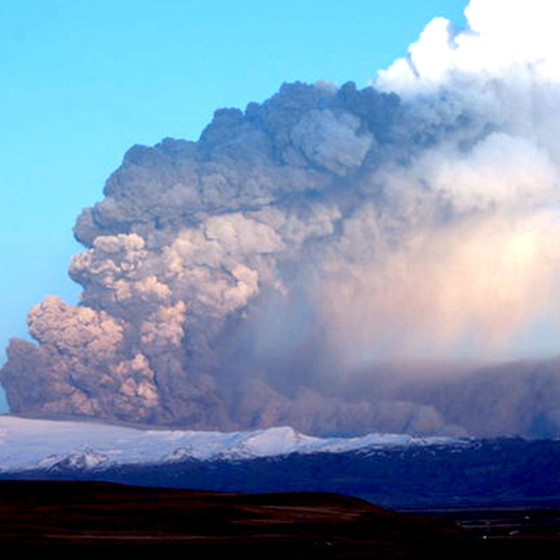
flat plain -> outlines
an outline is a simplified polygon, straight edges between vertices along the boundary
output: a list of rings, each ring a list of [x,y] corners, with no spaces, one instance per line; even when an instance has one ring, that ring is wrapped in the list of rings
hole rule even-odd
[[[66,553],[142,552],[155,551],[184,553],[197,557],[207,554],[232,554],[247,558],[287,559],[312,558],[411,558],[420,557],[458,559],[490,557],[507,552],[544,553],[560,546],[560,510],[512,510],[454,510],[408,513],[380,508],[364,500],[330,493],[302,492],[260,494],[209,492],[192,490],[127,486],[107,483],[75,481],[0,481],[0,545],[4,551],[43,551]]]

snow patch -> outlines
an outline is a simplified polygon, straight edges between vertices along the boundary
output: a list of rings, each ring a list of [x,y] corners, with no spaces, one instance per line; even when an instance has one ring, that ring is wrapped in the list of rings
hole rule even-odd
[[[0,473],[14,472],[35,469],[68,468],[81,471],[101,469],[117,465],[154,464],[177,462],[190,459],[201,460],[239,460],[286,455],[294,453],[308,454],[325,452],[337,453],[383,447],[456,443],[461,440],[450,438],[416,438],[409,435],[387,434],[371,434],[362,437],[348,438],[320,438],[304,435],[287,426],[244,432],[225,433],[172,430],[145,430],[88,422],[77,422],[34,420],[0,414]]]

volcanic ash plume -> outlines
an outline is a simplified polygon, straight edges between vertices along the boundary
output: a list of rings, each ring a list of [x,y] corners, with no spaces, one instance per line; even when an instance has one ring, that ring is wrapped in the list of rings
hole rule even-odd
[[[80,305],[72,306],[51,295],[29,312],[29,331],[38,344],[13,339],[1,377],[13,411],[42,415],[70,414],[198,428],[230,429],[286,424],[314,433],[385,431],[428,433],[482,432],[492,424],[491,433],[533,433],[537,416],[552,434],[560,430],[560,411],[551,399],[537,398],[543,384],[560,396],[555,371],[524,376],[510,411],[496,424],[483,422],[492,411],[478,410],[474,421],[460,395],[477,403],[491,384],[495,395],[507,395],[508,375],[493,371],[461,392],[449,377],[436,388],[395,381],[381,364],[468,359],[476,361],[517,358],[537,341],[534,332],[557,333],[560,259],[560,59],[551,1],[472,0],[466,12],[470,28],[458,32],[441,17],[429,24],[407,56],[379,75],[373,86],[359,91],[351,82],[339,88],[327,83],[283,85],[278,93],[262,104],[252,103],[245,110],[219,109],[198,142],[166,139],[153,148],[134,146],[107,182],[103,200],[80,214],[74,232],[87,250],[71,259],[70,276],[83,287]]]

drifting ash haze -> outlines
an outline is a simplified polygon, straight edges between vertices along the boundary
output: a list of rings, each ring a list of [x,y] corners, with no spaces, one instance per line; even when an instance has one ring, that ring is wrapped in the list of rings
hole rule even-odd
[[[494,434],[553,435],[560,433],[560,366],[555,362],[506,366],[475,374],[422,380],[381,364],[468,359],[474,361],[516,359],[537,340],[536,332],[557,333],[560,289],[560,62],[556,4],[550,1],[472,0],[466,11],[469,29],[457,31],[443,18],[430,23],[407,56],[379,75],[372,87],[288,84],[263,104],[251,103],[245,110],[219,109],[198,142],[167,139],[152,148],[134,146],[106,184],[102,201],[79,215],[74,234],[88,249],[71,260],[70,276],[84,288],[80,305],[72,306],[51,295],[29,311],[29,331],[38,344],[12,339],[1,377],[13,412],[40,415],[70,414],[196,428],[238,429],[288,424],[308,433],[355,433],[376,430],[430,434]]]

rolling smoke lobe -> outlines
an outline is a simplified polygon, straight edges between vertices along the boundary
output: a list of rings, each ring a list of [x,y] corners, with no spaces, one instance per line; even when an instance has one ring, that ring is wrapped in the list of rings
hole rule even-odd
[[[74,233],[87,250],[71,259],[70,276],[83,287],[80,305],[72,306],[51,295],[28,312],[29,331],[38,344],[12,339],[7,362],[0,374],[13,412],[43,415],[69,414],[197,428],[233,429],[288,424],[310,433],[355,433],[375,430],[423,433],[538,434],[560,433],[560,366],[556,363],[515,365],[437,379],[397,374],[391,364],[464,359],[484,361],[519,357],[518,340],[531,340],[537,324],[558,331],[560,250],[560,61],[548,1],[472,0],[466,11],[469,29],[458,31],[441,17],[431,22],[405,58],[379,74],[373,86],[359,90],[352,84],[286,84],[265,103],[218,111],[197,142],[166,139],[153,148],[134,146],[104,186],[104,199],[78,216]]]

